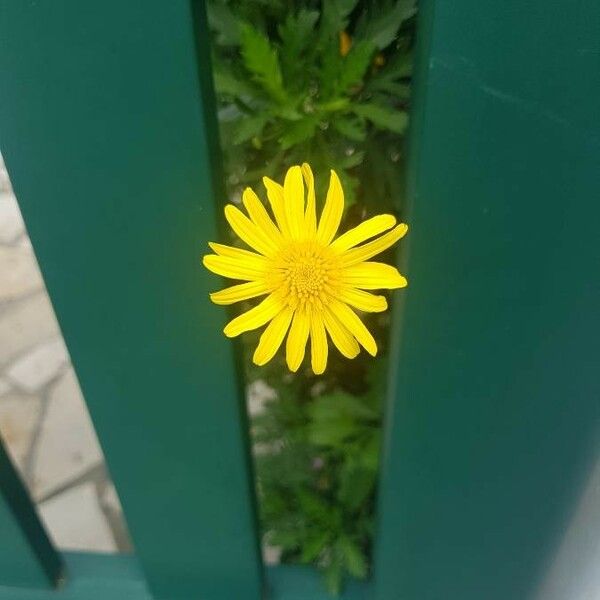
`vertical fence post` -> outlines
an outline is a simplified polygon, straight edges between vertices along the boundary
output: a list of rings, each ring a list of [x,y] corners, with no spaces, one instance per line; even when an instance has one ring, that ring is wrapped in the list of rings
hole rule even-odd
[[[216,238],[216,212],[221,212],[215,108],[212,97],[207,31],[202,2],[151,0],[80,2],[76,0],[27,2],[3,0],[0,22],[0,143],[21,209],[111,472],[122,499],[135,547],[156,598],[259,599],[261,575],[240,390],[230,342],[221,335],[223,314],[207,300],[213,281],[199,263],[208,241]]]
[[[391,420],[385,447],[375,579],[377,600],[497,600],[533,598],[588,477],[599,458],[600,394],[600,305],[598,224],[600,179],[600,3],[585,0],[566,7],[545,0],[513,1],[426,0],[420,4],[422,26],[415,117],[413,121],[412,202],[408,290],[393,360]]]
[[[61,561],[52,546],[36,514],[33,506],[0,440],[0,586],[19,586],[33,588],[48,588],[57,582],[62,572]]]

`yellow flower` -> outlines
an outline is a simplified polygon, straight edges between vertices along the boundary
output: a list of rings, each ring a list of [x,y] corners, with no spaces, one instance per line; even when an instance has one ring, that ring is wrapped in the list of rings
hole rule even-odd
[[[309,336],[311,341],[311,362],[314,373],[321,374],[326,368],[328,353],[328,336],[344,357],[353,358],[359,354],[359,344],[374,357],[377,352],[376,342],[353,308],[366,312],[381,312],[387,309],[386,298],[364,290],[404,288],[408,283],[395,267],[368,259],[390,247],[407,232],[407,224],[396,224],[395,216],[383,214],[369,219],[335,239],[344,208],[343,190],[337,174],[332,170],[326,200],[320,219],[317,224],[314,180],[310,166],[306,164],[289,168],[282,186],[267,177],[263,178],[275,223],[252,189],[246,187],[242,199],[249,216],[231,204],[225,206],[225,215],[234,232],[256,252],[215,243],[208,244],[215,253],[203,257],[204,267],[217,274],[245,282],[211,294],[211,301],[222,306],[261,296],[267,296],[258,305],[230,321],[224,329],[225,336],[234,337],[267,324],[252,358],[255,364],[263,365],[272,359],[288,333],[286,345],[287,366],[294,372],[301,366]],[[375,240],[365,241],[379,235]]]

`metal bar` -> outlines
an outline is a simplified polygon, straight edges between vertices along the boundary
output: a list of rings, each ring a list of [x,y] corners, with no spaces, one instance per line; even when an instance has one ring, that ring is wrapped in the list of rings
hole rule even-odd
[[[532,598],[547,575],[585,484],[600,456],[598,437],[600,421],[600,345],[600,306],[598,225],[600,181],[600,3],[586,0],[568,6],[540,0],[526,3],[458,0],[428,0],[420,3],[422,23],[413,137],[409,285],[401,321],[396,318],[395,350],[390,413],[381,490],[375,581],[377,600],[481,599],[496,600]]]
[[[63,571],[61,560],[53,548],[38,518],[32,503],[0,440],[0,585],[34,588],[51,588],[59,579]]]
[[[153,0],[88,2],[43,0],[33,3],[3,0],[0,22],[0,143],[22,212],[111,472],[119,490],[139,558],[155,598],[260,598],[261,575],[240,387],[231,344],[220,332],[224,315],[208,302],[212,283],[199,262],[209,240],[216,238],[217,202],[221,201],[216,130],[206,27],[202,2]]]
[[[39,590],[0,586],[0,600],[153,600],[136,557],[130,555],[120,554],[109,555],[105,554],[67,553],[62,555],[61,559],[67,567],[69,578],[59,590]]]

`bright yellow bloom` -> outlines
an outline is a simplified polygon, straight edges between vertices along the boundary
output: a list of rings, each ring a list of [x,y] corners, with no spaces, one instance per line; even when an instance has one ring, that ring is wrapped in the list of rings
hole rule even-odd
[[[287,333],[286,352],[287,365],[294,373],[301,366],[309,336],[311,341],[311,362],[314,373],[321,374],[326,368],[328,353],[327,335],[344,357],[353,358],[359,354],[359,345],[374,357],[377,352],[376,341],[353,309],[366,312],[381,312],[387,309],[386,297],[369,293],[365,290],[402,288],[408,283],[394,266],[368,260],[389,247],[406,234],[407,224],[397,224],[393,215],[380,215],[369,219],[335,239],[344,208],[343,190],[337,174],[332,170],[326,200],[320,219],[317,224],[314,180],[310,166],[306,164],[289,168],[282,186],[267,177],[263,178],[274,221],[252,189],[246,187],[242,199],[249,216],[231,204],[225,206],[225,215],[234,232],[256,252],[215,243],[208,244],[215,253],[203,257],[204,267],[217,274],[245,282],[211,294],[211,299],[215,304],[226,305],[261,296],[267,296],[258,305],[230,321],[224,329],[225,336],[234,337],[267,324],[253,356],[254,364],[263,365],[273,358]],[[362,243],[380,234],[384,234],[371,241]]]

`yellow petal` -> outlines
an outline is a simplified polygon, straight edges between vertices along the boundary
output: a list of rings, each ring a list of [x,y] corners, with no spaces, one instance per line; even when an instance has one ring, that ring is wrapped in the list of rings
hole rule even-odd
[[[294,316],[286,344],[286,358],[289,370],[293,372],[297,371],[301,364],[305,354],[305,349],[308,338],[310,326],[309,316],[305,310],[296,310]]]
[[[372,335],[358,316],[349,306],[341,302],[334,301],[331,305],[331,308],[342,323],[364,348],[367,352],[373,356],[377,355],[377,345]]]
[[[203,265],[212,272],[225,277],[247,281],[256,281],[265,277],[267,261],[263,258],[259,257],[261,260],[244,258],[243,260],[226,256],[207,255],[203,257]]]
[[[407,283],[406,278],[401,275],[395,267],[383,263],[375,262],[365,262],[359,264],[344,268],[342,272],[342,276],[344,283],[353,287],[364,289],[392,289],[406,287]]]
[[[244,332],[252,330],[262,326],[273,318],[284,308],[280,300],[275,298],[273,294],[271,294],[256,306],[248,311],[230,321],[224,328],[224,332],[227,337],[234,337]]]
[[[225,256],[242,260],[249,259],[257,259],[264,262],[266,260],[264,256],[247,250],[231,246],[221,244],[213,242],[209,242],[208,245],[215,253],[221,256]]]
[[[278,226],[280,230],[285,236],[289,236],[289,229],[286,222],[285,214],[284,193],[283,186],[282,186],[268,177],[263,177],[263,183],[267,191],[267,196]]]
[[[312,312],[310,323],[311,351],[311,365],[314,373],[318,375],[323,373],[326,369],[328,354],[328,346],[323,319],[320,312]]]
[[[337,318],[329,309],[325,309],[322,314],[326,329],[335,345],[342,355],[348,358],[354,358],[359,354],[360,350],[359,346],[356,340],[348,330],[341,324]]]
[[[331,248],[336,251],[342,252],[352,247],[393,227],[396,223],[396,218],[392,215],[383,214],[373,217],[351,229],[339,237],[331,244]]]
[[[282,241],[281,233],[271,219],[262,203],[254,191],[249,187],[244,190],[242,197],[243,203],[254,224],[258,227],[279,246]]]
[[[225,207],[225,216],[230,225],[237,235],[248,245],[259,252],[264,255],[271,256],[277,252],[277,245],[258,227],[235,206],[230,204]]]
[[[301,168],[298,166],[292,166],[287,172],[284,183],[284,203],[286,220],[290,233],[293,238],[298,239],[304,231],[305,220],[304,217],[304,188]]]
[[[383,296],[370,294],[370,293],[353,288],[345,287],[339,291],[339,300],[360,310],[366,312],[384,312],[387,308],[387,299]]]
[[[271,360],[279,348],[288,330],[293,313],[292,309],[286,308],[272,319],[260,337],[259,343],[253,355],[253,362],[260,366],[264,365]]]
[[[241,301],[249,299],[266,294],[271,290],[270,286],[263,280],[259,281],[253,281],[229,287],[219,291],[210,294],[210,298],[213,303],[220,305],[229,305]]]
[[[316,205],[314,181],[314,177],[310,165],[307,163],[302,163],[302,171],[307,189],[307,203],[305,215],[306,231],[308,237],[313,237],[316,233]]]
[[[342,262],[346,265],[350,265],[365,261],[387,249],[406,234],[408,227],[405,223],[401,223],[392,230],[378,238],[364,245],[349,250],[342,255]]]
[[[327,194],[325,205],[318,225],[317,236],[320,241],[325,244],[329,244],[334,237],[336,233],[340,223],[344,207],[344,196],[342,187],[339,179],[335,171],[331,170],[330,182]]]

